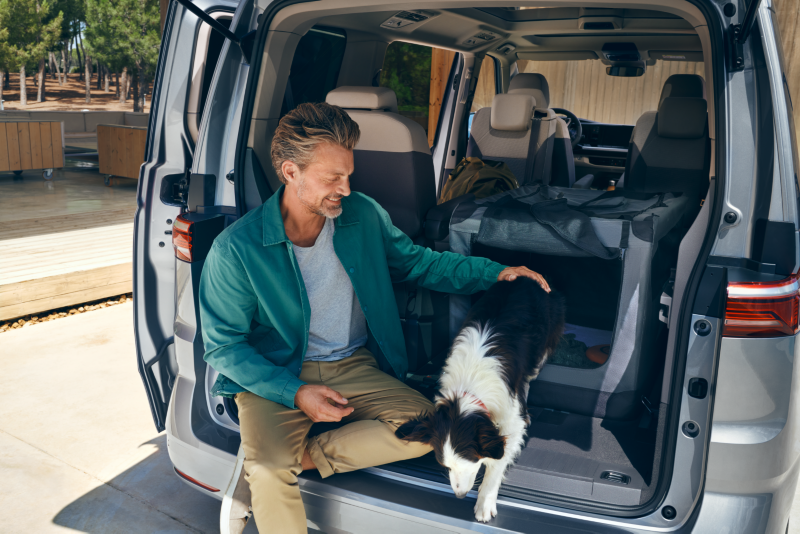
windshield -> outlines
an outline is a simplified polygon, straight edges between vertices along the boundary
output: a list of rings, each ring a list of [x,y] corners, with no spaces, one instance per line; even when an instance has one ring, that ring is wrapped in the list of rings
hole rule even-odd
[[[598,60],[562,61],[544,61],[518,60],[511,68],[512,76],[518,73],[541,73],[548,81],[550,96],[549,108],[566,108],[580,118],[603,123],[633,125],[644,112],[657,110],[660,93],[667,78],[674,74],[695,74],[704,75],[704,62],[670,60],[657,60],[655,64],[647,67],[644,75],[639,77],[616,77],[605,74],[607,65]],[[490,106],[494,93],[483,89],[483,85],[478,84],[474,101],[473,111]]]

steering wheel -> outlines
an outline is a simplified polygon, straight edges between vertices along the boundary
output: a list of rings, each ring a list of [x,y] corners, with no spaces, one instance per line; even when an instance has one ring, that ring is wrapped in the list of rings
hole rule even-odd
[[[574,148],[580,140],[582,136],[582,126],[577,116],[568,110],[560,108],[552,108],[556,115],[563,115],[569,132],[572,148]]]

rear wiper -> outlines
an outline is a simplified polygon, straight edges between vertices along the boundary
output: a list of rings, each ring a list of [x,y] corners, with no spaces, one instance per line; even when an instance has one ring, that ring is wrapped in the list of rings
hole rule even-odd
[[[255,31],[249,32],[240,38],[196,5],[190,0],[178,0],[176,1],[185,7],[213,29],[227,39],[239,46],[242,51],[245,60],[249,65],[254,42]]]
[[[731,61],[730,70],[742,70],[744,67],[744,58],[743,45],[747,40],[755,23],[755,16],[762,0],[751,0],[747,7],[743,18],[741,24],[731,24],[729,29],[730,33],[731,49]]]

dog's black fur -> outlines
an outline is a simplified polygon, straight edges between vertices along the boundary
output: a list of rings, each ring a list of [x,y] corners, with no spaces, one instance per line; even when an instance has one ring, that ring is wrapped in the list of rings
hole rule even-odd
[[[461,330],[473,326],[492,329],[491,349],[485,354],[500,360],[504,380],[510,394],[518,397],[526,427],[530,422],[526,406],[530,380],[536,377],[546,361],[548,355],[554,351],[563,333],[565,317],[565,300],[555,289],[548,294],[536,281],[520,277],[513,282],[496,282],[470,310]],[[463,398],[449,399],[445,397],[438,401],[435,413],[410,420],[396,429],[396,436],[404,440],[430,443],[440,458],[442,441],[449,435],[454,449],[466,458],[479,457],[502,458],[502,449],[498,449],[504,441],[485,413],[460,414],[459,405]],[[473,431],[455,431],[462,427]],[[479,450],[471,451],[477,446]]]

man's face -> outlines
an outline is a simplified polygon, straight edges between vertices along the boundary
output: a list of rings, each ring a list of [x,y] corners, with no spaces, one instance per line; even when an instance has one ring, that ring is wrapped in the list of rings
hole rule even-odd
[[[342,212],[341,199],[350,194],[349,177],[354,171],[353,151],[340,146],[327,143],[321,143],[315,148],[313,161],[302,171],[293,162],[287,161],[283,163],[282,171],[286,180],[287,194],[296,194],[301,204],[312,213],[330,218],[337,218]]]

